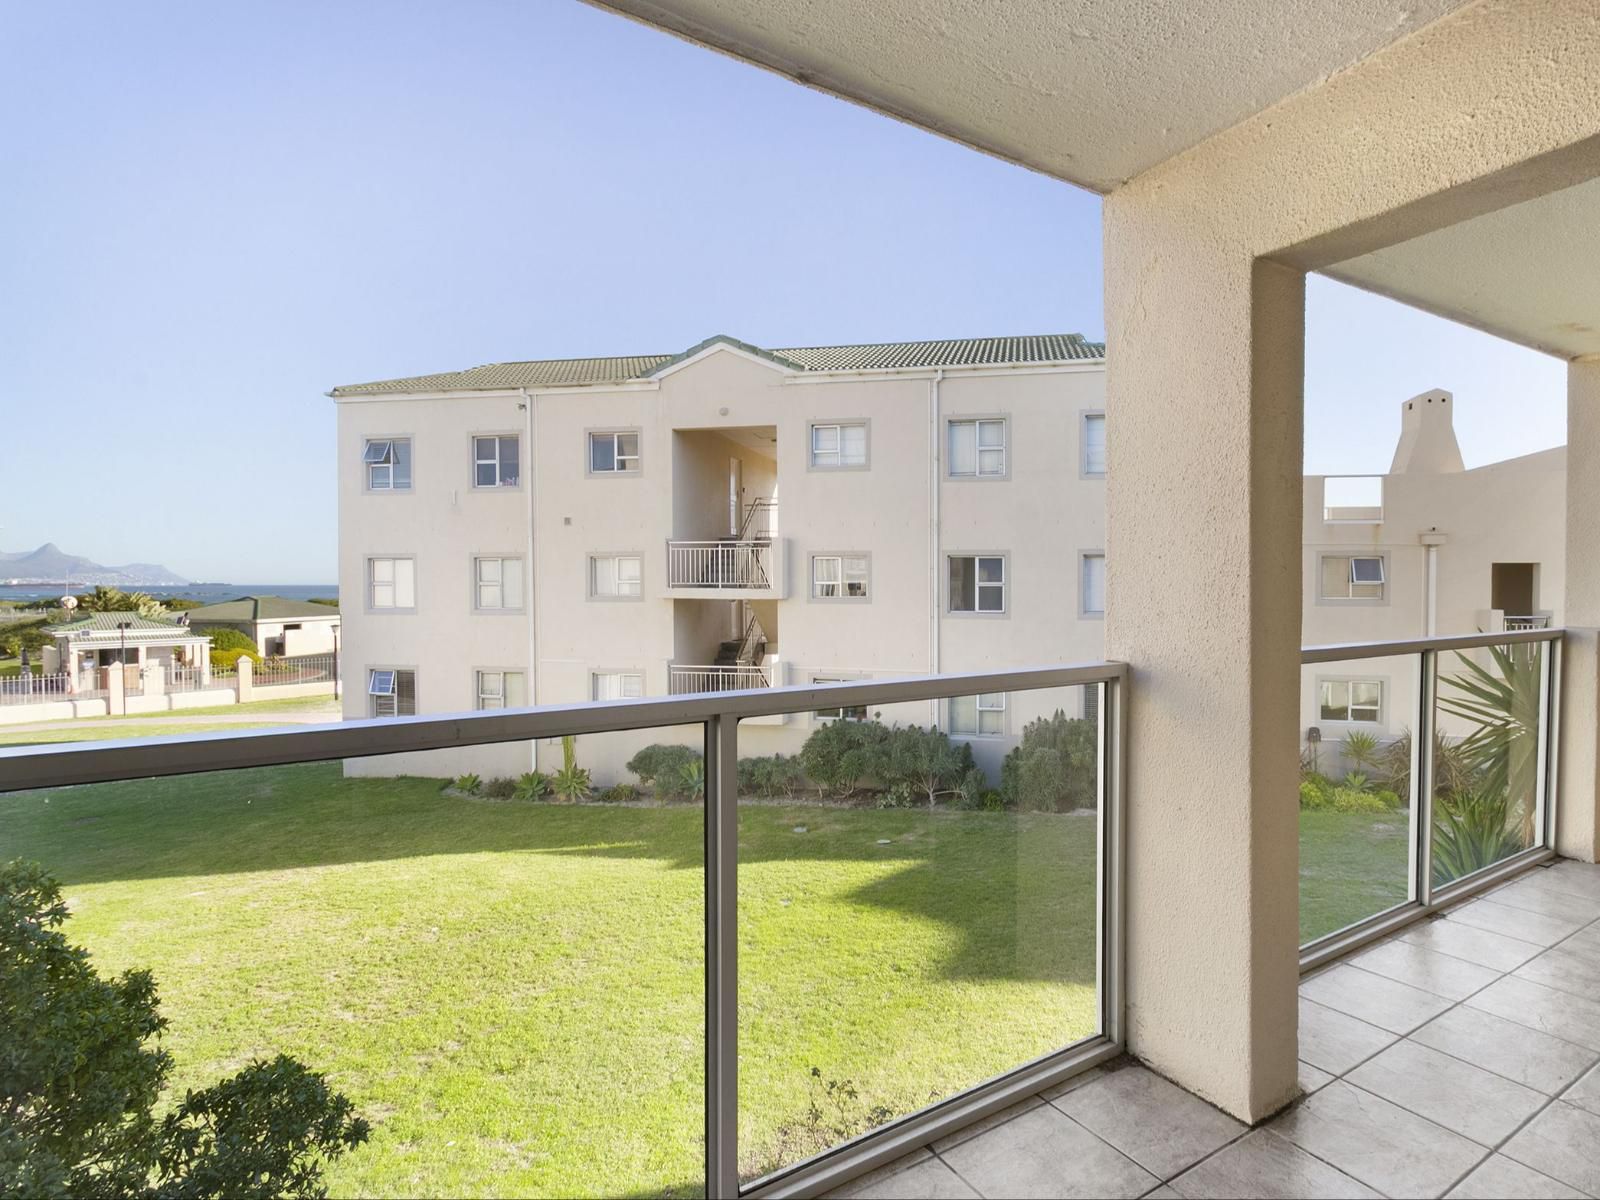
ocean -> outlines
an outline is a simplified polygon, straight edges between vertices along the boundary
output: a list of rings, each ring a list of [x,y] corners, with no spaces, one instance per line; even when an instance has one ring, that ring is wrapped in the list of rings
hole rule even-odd
[[[301,600],[338,598],[337,585],[195,583],[175,586],[128,586],[123,590],[144,592],[158,599],[181,599],[212,603],[230,600],[249,595],[269,595]],[[0,600],[26,601],[57,598],[64,593],[62,587],[39,584],[26,585],[0,585]],[[71,589],[76,595],[92,590],[89,585],[75,583]]]

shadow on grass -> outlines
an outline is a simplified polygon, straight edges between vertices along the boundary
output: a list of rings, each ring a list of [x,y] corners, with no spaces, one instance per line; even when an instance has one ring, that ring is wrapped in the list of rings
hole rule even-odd
[[[636,807],[473,801],[443,795],[439,779],[343,777],[338,764],[324,763],[78,787],[0,797],[0,859],[23,857],[42,862],[67,885],[300,869],[450,855],[501,854],[579,856],[600,861],[650,860],[697,875],[703,866],[704,815],[700,806]],[[766,891],[806,890],[827,876],[822,864],[884,864],[841,892],[850,902],[948,926],[959,935],[940,971],[949,978],[1046,980],[1090,984],[1094,982],[1095,822],[1087,815],[962,813],[754,804],[741,809],[739,857],[752,898]]]

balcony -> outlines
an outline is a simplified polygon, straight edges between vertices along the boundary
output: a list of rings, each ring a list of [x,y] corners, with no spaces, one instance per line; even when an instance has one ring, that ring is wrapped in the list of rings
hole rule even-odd
[[[783,599],[787,597],[785,565],[786,539],[742,539],[726,538],[715,540],[672,540],[668,542],[667,588],[672,598],[747,599]]]

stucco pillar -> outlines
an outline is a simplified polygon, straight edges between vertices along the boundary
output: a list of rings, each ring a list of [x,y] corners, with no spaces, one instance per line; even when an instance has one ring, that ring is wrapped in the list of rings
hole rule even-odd
[[[1296,1089],[1298,949],[1297,731],[1300,640],[1304,282],[1301,271],[1261,260],[1206,226],[1207,214],[1168,208],[1159,188],[1110,195],[1104,207],[1108,338],[1107,654],[1132,665],[1128,789],[1128,1047],[1152,1067],[1243,1120],[1258,1120],[1292,1100]]]
[[[1594,863],[1600,856],[1600,684],[1600,556],[1594,552],[1600,537],[1600,356],[1571,361],[1568,368],[1568,436],[1566,502],[1566,591],[1563,611],[1567,634],[1564,644],[1557,827],[1557,849],[1564,855]]]

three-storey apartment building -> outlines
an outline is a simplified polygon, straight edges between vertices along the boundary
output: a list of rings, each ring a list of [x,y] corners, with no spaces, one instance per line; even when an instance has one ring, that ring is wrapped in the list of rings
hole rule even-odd
[[[339,387],[340,588],[345,618],[345,716],[432,713],[930,673],[952,673],[1101,658],[1104,599],[1105,348],[1074,334],[771,350],[716,336],[681,354],[496,364],[461,372]],[[1452,428],[1449,392],[1432,391],[1403,402],[1401,440],[1388,476],[1306,479],[1304,641],[1318,643],[1471,631],[1560,616],[1543,598],[1561,594],[1563,450],[1464,471]],[[968,743],[991,773],[1030,719],[1059,707],[1088,716],[1093,696],[978,696],[879,713],[827,710],[745,724],[742,753],[793,753],[822,721],[869,717],[936,725]],[[1377,659],[1355,671],[1306,672],[1301,726],[1334,743],[1350,730],[1400,733],[1414,681]],[[363,764],[364,771],[509,774],[554,762],[543,748],[499,746]],[[584,753],[599,782],[617,780],[633,747],[697,733],[613,735]]]

